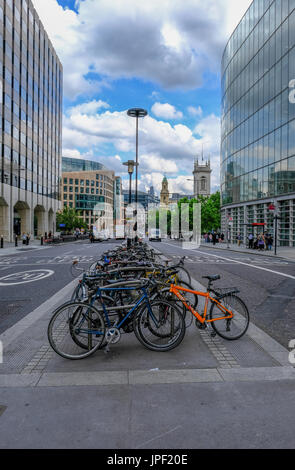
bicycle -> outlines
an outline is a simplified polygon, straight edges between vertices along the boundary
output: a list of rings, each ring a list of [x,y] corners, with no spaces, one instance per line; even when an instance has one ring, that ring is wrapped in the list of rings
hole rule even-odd
[[[88,303],[84,302],[68,302],[57,309],[50,320],[47,331],[49,343],[55,352],[66,359],[81,359],[89,356],[99,349],[117,343],[121,337],[121,329],[132,323],[134,333],[141,344],[152,351],[168,351],[178,346],[184,338],[185,332],[185,324],[182,314],[175,304],[164,300],[150,300],[146,291],[149,281],[142,282],[134,281],[116,283],[102,287],[98,287],[94,293],[90,291],[88,299]],[[142,290],[142,295],[133,304],[113,306],[111,301],[107,306],[102,292],[123,291],[127,292],[136,289]],[[94,302],[98,302],[99,306],[94,306]],[[115,317],[112,322],[112,313]]]
[[[190,311],[196,319],[196,326],[201,329],[205,329],[207,324],[211,324],[214,331],[211,336],[218,335],[227,340],[236,340],[242,337],[246,332],[249,326],[250,318],[248,309],[244,302],[236,295],[240,291],[235,288],[212,289],[211,284],[220,279],[219,275],[202,277],[209,280],[208,284],[207,291],[203,292],[184,288],[177,285],[171,284],[170,288],[170,292],[174,294],[182,303],[186,309]],[[196,309],[192,307],[185,297],[186,292],[205,298],[205,305],[203,314],[198,313]],[[211,302],[211,307],[208,315],[208,309],[209,302]],[[214,295],[214,297],[210,295],[211,291]]]

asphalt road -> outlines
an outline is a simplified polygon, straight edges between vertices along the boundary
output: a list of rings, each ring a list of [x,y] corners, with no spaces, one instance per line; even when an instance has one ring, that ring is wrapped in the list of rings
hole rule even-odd
[[[216,283],[216,287],[239,287],[241,296],[248,306],[252,321],[287,348],[291,339],[295,338],[295,262],[270,257],[228,252],[216,249],[183,250],[179,242],[167,241],[150,243],[156,248],[160,250],[169,258],[177,260],[181,256],[188,256],[185,263],[193,278],[205,286],[207,281],[201,277],[206,275],[221,274],[221,280]],[[15,255],[0,257],[0,334],[44,302],[74,279],[70,267],[74,258],[79,258],[81,267],[87,267],[105,251],[121,242],[105,242],[98,244],[91,244],[87,241],[22,252],[20,249],[19,254]]]
[[[168,241],[150,243],[156,248],[161,251],[169,258],[177,260],[181,256],[187,256],[185,263],[193,278],[206,287],[207,281],[201,276],[220,274],[222,280],[215,282],[215,287],[238,287],[240,291],[240,296],[247,303],[252,321],[284,346],[288,348],[289,341],[295,338],[295,262],[270,257],[229,252],[223,250],[202,248],[195,250],[183,250],[179,242]]]
[[[79,265],[85,269],[94,261],[100,257],[103,252],[114,246],[113,242],[106,242],[91,244],[87,241],[80,242],[72,243],[23,252],[19,249],[19,254],[0,257],[0,334],[36,308],[52,296],[75,278],[72,273],[71,268],[73,259],[79,259]]]

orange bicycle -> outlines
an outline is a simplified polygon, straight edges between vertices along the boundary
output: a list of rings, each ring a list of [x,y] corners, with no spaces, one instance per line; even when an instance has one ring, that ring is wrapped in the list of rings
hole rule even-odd
[[[201,329],[205,329],[207,324],[211,324],[213,329],[212,336],[218,335],[227,340],[236,340],[242,337],[246,332],[248,328],[250,320],[248,309],[244,302],[236,295],[240,290],[233,288],[220,288],[212,289],[212,283],[220,279],[219,275],[202,277],[209,280],[207,290],[208,291],[204,292],[188,289],[174,284],[170,285],[170,290],[196,318],[196,326]],[[193,308],[185,297],[185,293],[190,293],[205,298],[205,305],[203,314],[200,314]],[[208,315],[208,307],[210,301],[211,307]]]

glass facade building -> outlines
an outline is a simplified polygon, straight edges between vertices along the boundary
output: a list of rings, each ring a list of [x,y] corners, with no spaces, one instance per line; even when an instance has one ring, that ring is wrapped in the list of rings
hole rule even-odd
[[[104,170],[108,170],[105,166],[98,162],[76,158],[64,157],[62,159],[62,172],[70,172],[89,171]]]
[[[222,61],[222,109],[221,168],[222,230],[227,231],[229,217],[234,221],[229,235],[234,242],[237,234],[241,233],[245,240],[252,229],[251,223],[265,223],[265,230],[273,233],[273,215],[268,209],[270,203],[274,203],[280,216],[278,232],[279,245],[295,246],[295,105],[289,97],[292,90],[292,82],[295,78],[295,0],[254,0],[232,35],[225,49]]]
[[[2,127],[0,134],[0,233],[8,240],[12,241],[15,235],[20,235],[24,232],[37,236],[49,231],[55,231],[55,213],[60,207],[58,193],[61,170],[62,85],[63,75],[62,66],[30,0],[0,0],[0,108]]]

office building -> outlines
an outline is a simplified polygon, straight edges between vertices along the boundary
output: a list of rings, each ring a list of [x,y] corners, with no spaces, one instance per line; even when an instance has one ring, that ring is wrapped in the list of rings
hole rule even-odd
[[[0,156],[0,235],[4,236],[5,240],[12,241],[16,235],[20,236],[23,232],[30,233],[31,238],[55,231],[55,214],[60,207],[59,194],[59,182],[61,171],[62,86],[62,66],[30,0],[0,0],[0,109],[2,121]]]
[[[274,214],[268,207],[274,205],[280,218],[278,222],[278,241],[281,246],[295,246],[295,105],[289,97],[291,91],[290,82],[295,79],[295,0],[254,0],[233,33],[225,49],[222,62],[222,127],[221,160],[222,230],[225,234],[230,227],[230,240],[235,241],[237,234],[241,233],[245,242],[249,233],[253,231],[253,224],[265,224],[254,230],[254,235],[264,230],[274,234]]]
[[[138,191],[138,204],[142,205],[146,211],[148,210],[148,206],[154,204],[158,205],[160,201],[159,197],[157,196],[152,192],[152,194],[149,190],[148,193],[142,191]],[[124,203],[126,207],[129,203],[129,190],[123,190],[123,193]],[[131,203],[135,203],[135,191],[133,190],[131,194]]]
[[[80,159],[68,158],[62,157],[62,168],[67,170],[62,172],[62,185],[61,190],[63,207],[67,206],[78,210],[78,214],[84,222],[86,222],[89,228],[93,225],[100,216],[105,207],[108,203],[108,217],[112,219],[112,223],[123,224],[124,219],[122,197],[122,187],[121,178],[116,176],[114,172],[97,162]],[[111,217],[109,214],[111,210]]]

